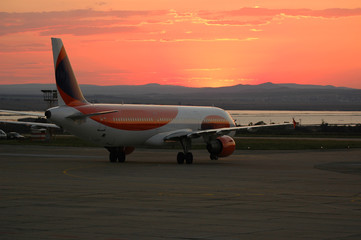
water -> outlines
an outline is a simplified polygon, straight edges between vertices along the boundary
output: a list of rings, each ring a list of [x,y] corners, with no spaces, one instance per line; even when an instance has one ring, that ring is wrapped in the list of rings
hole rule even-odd
[[[323,121],[330,124],[361,124],[361,111],[283,111],[253,110],[231,110],[228,111],[235,120],[237,124],[243,125],[247,125],[252,122],[252,123],[256,123],[260,121],[263,121],[268,124],[271,122],[277,123],[292,122],[292,117],[298,122],[302,124],[321,124]],[[5,113],[0,112],[0,120],[17,120],[17,119],[26,117],[28,116],[15,116],[12,114],[8,115]]]
[[[244,110],[240,111],[236,110],[228,111],[235,120],[237,124],[242,125],[247,125],[252,122],[253,123],[263,121],[268,124],[272,122],[277,123],[292,122],[292,117],[298,122],[302,124],[321,124],[323,121],[330,124],[361,124],[361,111],[256,111]]]

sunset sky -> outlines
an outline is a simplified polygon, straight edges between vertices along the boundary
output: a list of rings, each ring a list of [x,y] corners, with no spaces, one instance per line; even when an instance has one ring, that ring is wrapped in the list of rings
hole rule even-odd
[[[309,84],[343,86],[361,89],[361,0],[294,0],[151,0],[60,0],[56,1],[42,0],[0,0],[0,84],[45,83],[54,83],[54,74],[51,49],[51,37],[60,37],[63,41],[79,83],[84,84],[109,85],[137,85],[151,83],[167,84],[197,87],[215,87],[242,84],[259,84],[264,82]]]

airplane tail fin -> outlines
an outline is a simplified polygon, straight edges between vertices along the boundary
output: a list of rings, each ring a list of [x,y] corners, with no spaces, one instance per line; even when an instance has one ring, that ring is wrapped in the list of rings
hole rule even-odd
[[[69,60],[61,39],[57,38],[51,38],[52,42],[52,46],[54,63],[56,83],[58,91],[62,99],[66,105],[71,106],[78,106],[88,104],[81,91],[78,84],[74,74]]]

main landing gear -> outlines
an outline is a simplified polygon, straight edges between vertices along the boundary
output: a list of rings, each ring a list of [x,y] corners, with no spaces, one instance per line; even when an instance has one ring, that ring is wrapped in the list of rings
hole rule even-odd
[[[193,154],[190,152],[185,153],[181,152],[178,152],[177,157],[177,163],[179,164],[183,164],[185,160],[186,164],[192,164],[193,162]]]
[[[186,163],[187,164],[192,164],[193,162],[193,154],[190,152],[189,151],[191,147],[191,140],[187,138],[181,138],[180,141],[181,144],[183,149],[183,152],[178,152],[177,157],[177,163],[180,164],[184,164],[185,161]]]
[[[124,162],[126,158],[126,155],[123,147],[106,147],[106,148],[109,152],[109,161],[111,162],[115,162],[119,161],[120,162]]]
[[[218,160],[218,155],[214,154],[211,153],[210,155],[210,159],[213,160]]]

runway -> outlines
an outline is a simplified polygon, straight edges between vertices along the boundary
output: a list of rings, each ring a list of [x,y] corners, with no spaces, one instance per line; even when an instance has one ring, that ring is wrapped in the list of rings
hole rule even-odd
[[[0,239],[361,239],[361,149],[302,151],[237,151],[231,157],[214,161],[208,160],[208,152],[199,150],[194,151],[194,165],[176,165],[177,150],[160,150],[138,149],[130,155],[125,163],[109,163],[106,149],[97,148],[80,148],[0,145]]]

